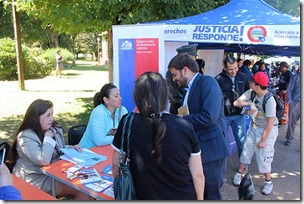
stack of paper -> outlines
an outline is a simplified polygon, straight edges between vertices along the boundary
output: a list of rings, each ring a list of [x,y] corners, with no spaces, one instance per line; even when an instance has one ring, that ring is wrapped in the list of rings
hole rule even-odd
[[[81,152],[78,152],[76,149],[72,148],[61,148],[60,150],[65,154],[59,157],[61,158],[61,159],[69,161],[73,163],[81,165],[86,168],[89,168],[103,161],[107,160],[107,157],[102,155],[97,154],[89,149],[83,148]]]

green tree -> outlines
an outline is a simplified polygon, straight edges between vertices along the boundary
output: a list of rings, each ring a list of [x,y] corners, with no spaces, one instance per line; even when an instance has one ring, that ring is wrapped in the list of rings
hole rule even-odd
[[[132,24],[170,19],[174,19],[193,15],[214,9],[230,1],[228,0],[170,0],[134,0],[130,1],[116,0],[101,1],[91,0],[48,0],[17,0],[17,4],[18,10],[27,12],[32,17],[42,21],[42,27],[46,27],[55,32],[68,34],[74,36],[84,32],[100,32],[108,31],[109,65],[109,80],[113,82],[112,49],[112,25]],[[284,2],[280,8],[283,7],[292,12],[294,7],[290,5],[296,0],[285,1],[281,0],[268,0],[269,3],[279,9],[279,2]]]
[[[300,0],[287,0],[289,1],[283,0],[265,0],[266,2],[275,8],[284,13],[294,16],[299,17],[300,15]]]
[[[211,0],[194,0],[190,1],[186,0],[140,0],[126,1],[116,0],[106,1],[84,0],[65,0],[67,1],[57,0],[48,1],[42,0],[17,0],[18,9],[26,12],[31,16],[42,21],[42,26],[50,26],[55,31],[72,35],[76,35],[83,32],[100,32],[108,31],[109,65],[109,80],[113,82],[112,49],[112,25],[130,24],[179,18],[196,14],[210,10],[226,3],[229,0],[219,0],[215,1]]]
[[[14,35],[13,30],[12,15],[11,8],[10,10],[5,8],[5,6],[4,2],[0,1],[0,34],[0,38],[8,37],[13,38]]]
[[[35,19],[28,15],[26,12],[20,11],[21,27],[22,41],[31,47],[34,45],[36,45],[40,47],[45,49],[46,48],[52,47],[51,35],[52,35],[50,31],[45,27],[42,27],[42,21],[38,19]],[[14,32],[12,14],[12,8],[9,2],[0,0],[0,28],[1,26],[0,33],[0,38],[3,38],[8,37],[12,39],[14,38]]]

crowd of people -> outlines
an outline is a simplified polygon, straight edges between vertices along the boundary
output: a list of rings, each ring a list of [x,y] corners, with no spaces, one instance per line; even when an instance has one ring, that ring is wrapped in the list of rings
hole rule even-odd
[[[271,179],[271,164],[274,158],[274,146],[278,133],[279,125],[288,123],[285,146],[290,146],[294,139],[295,126],[300,117],[300,73],[294,74],[289,70],[289,65],[285,62],[279,63],[278,74],[279,79],[277,84],[270,83],[273,76],[268,70],[264,62],[260,61],[251,68],[251,60],[237,59],[228,55],[223,61],[223,71],[216,76],[212,77],[204,74],[205,60],[197,58],[196,45],[185,45],[176,49],[177,55],[170,60],[165,77],[155,72],[144,72],[136,80],[133,95],[136,107],[134,107],[136,114],[132,124],[130,138],[130,163],[137,200],[222,200],[221,190],[226,178],[226,172],[227,160],[231,154],[228,130],[231,126],[236,143],[240,164],[232,180],[233,184],[237,186],[241,184],[242,176],[247,171],[255,152],[259,171],[265,178],[265,182],[261,192],[267,196],[272,192],[273,186]],[[51,178],[41,172],[40,168],[57,161],[62,153],[60,148],[66,147],[63,137],[63,130],[53,117],[53,103],[48,100],[37,99],[30,104],[24,116],[23,120],[14,137],[12,146],[7,163],[13,174],[29,183],[50,194],[52,190]],[[94,97],[94,108],[91,113],[85,133],[79,143],[73,147],[80,151],[84,148],[91,148],[97,146],[111,145],[114,149],[112,165],[113,178],[117,175],[119,166],[121,138],[127,136],[122,132],[128,111],[122,104],[122,98],[118,89],[113,83],[106,83]],[[57,181],[55,184],[57,197],[70,196],[75,200],[94,200],[86,194]],[[276,88],[285,103],[285,116],[280,122],[276,116],[276,103],[270,91]],[[11,178],[4,182],[3,175],[8,175],[9,171],[5,165],[0,165],[0,194],[4,194],[4,187],[13,189]],[[246,127],[244,108],[248,109],[252,119],[248,131]],[[183,115],[179,113],[179,107],[187,107],[188,113]],[[19,192],[15,188],[13,199],[22,199]]]

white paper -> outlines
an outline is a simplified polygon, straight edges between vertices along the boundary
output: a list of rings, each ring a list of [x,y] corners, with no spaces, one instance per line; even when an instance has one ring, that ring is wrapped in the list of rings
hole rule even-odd
[[[76,164],[79,164],[86,168],[92,167],[93,166],[103,161],[107,160],[107,157],[102,155],[97,154],[90,150],[85,148],[81,150],[83,151],[82,152],[78,152],[76,149],[72,148],[61,148],[60,150],[65,154],[61,156],[60,157],[60,158]]]

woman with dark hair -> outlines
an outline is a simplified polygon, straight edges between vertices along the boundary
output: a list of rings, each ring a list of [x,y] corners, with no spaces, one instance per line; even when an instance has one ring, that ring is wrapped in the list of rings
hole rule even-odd
[[[40,169],[41,167],[46,166],[58,160],[61,153],[60,149],[65,147],[63,136],[63,128],[53,119],[53,103],[48,100],[37,99],[31,103],[26,112],[22,122],[13,140],[13,142],[8,163],[9,166],[13,167],[13,174],[29,183],[50,194],[52,189],[52,178],[42,173]],[[55,182],[57,196],[72,196],[76,200],[90,200],[91,197],[60,182]],[[75,148],[81,151],[80,147],[76,144]]]
[[[165,113],[168,102],[168,93],[166,81],[161,74],[154,72],[146,72],[137,79],[135,84],[134,97],[138,112],[135,116],[131,129],[130,140],[130,164],[133,177],[135,190],[137,199],[142,200],[199,200],[203,199],[205,181],[200,154],[201,153],[197,139],[192,125],[184,119],[173,114]],[[123,116],[113,141],[112,146],[114,148],[112,169],[114,179],[118,173],[121,140],[122,134],[122,127],[126,116]]]
[[[117,128],[121,117],[128,112],[126,108],[122,105],[122,98],[118,89],[115,85],[111,83],[107,83],[102,87],[100,91],[95,94],[94,99],[94,108],[91,113],[87,127],[82,138],[78,144],[83,148],[91,148],[97,146],[102,146],[107,145],[112,143]]]

